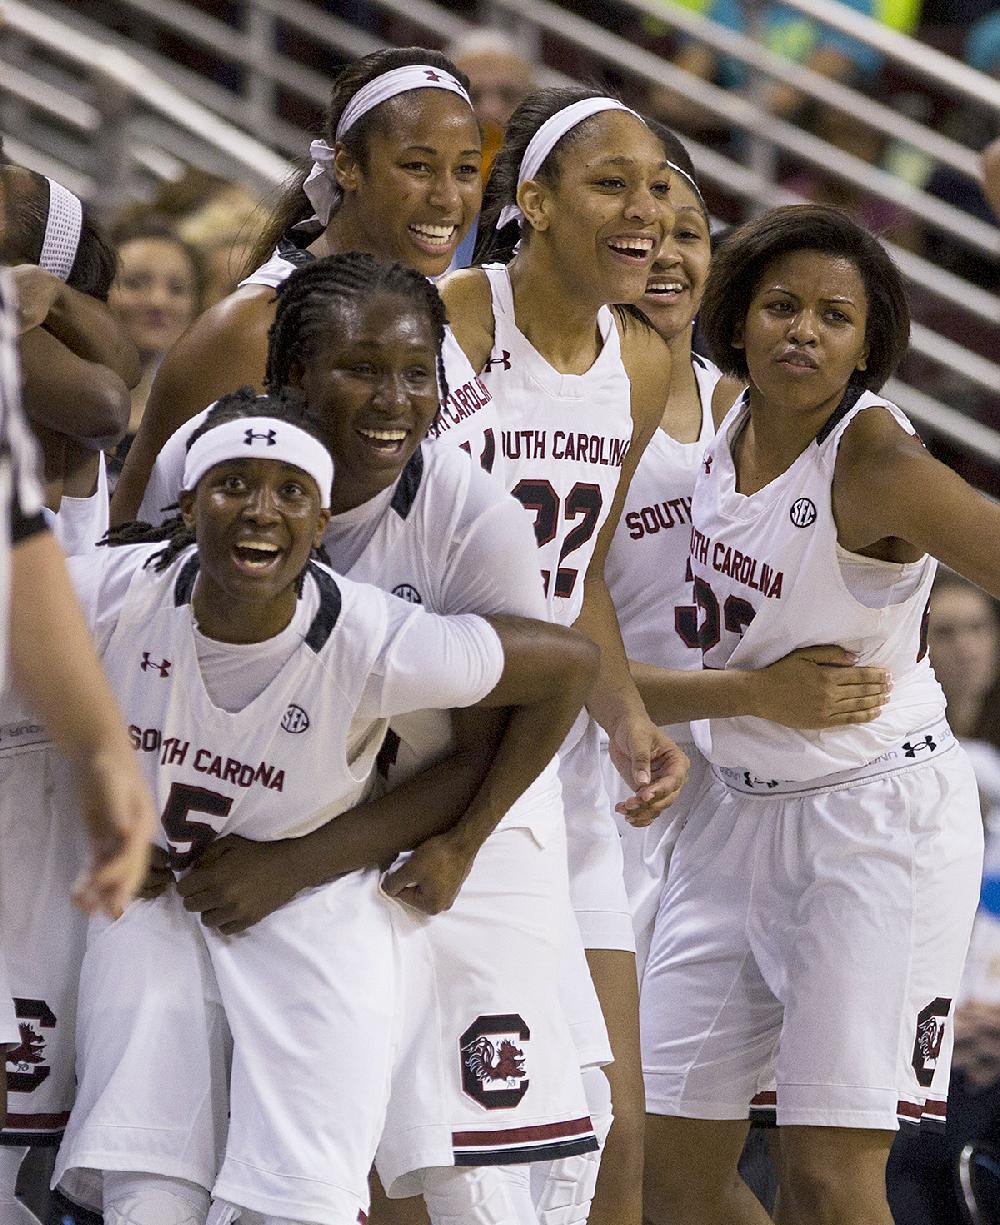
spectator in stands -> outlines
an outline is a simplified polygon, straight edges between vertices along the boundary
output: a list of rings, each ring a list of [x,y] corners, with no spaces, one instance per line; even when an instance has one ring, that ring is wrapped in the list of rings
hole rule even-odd
[[[974,928],[971,947],[955,1015],[955,1050],[946,1129],[943,1135],[899,1132],[886,1173],[893,1216],[902,1225],[964,1225],[968,1218],[959,1210],[959,1187],[955,1176],[960,1153],[968,1143],[1000,1142],[1000,896],[1000,879],[995,875],[1000,857],[1000,720],[1000,608],[987,594],[950,571],[940,570],[932,590],[928,631],[929,658],[947,698],[948,721],[970,756],[980,788],[987,831],[987,851],[982,904]]]
[[[109,297],[109,305],[120,320],[138,350],[143,374],[131,394],[131,412],[126,435],[116,450],[110,471],[119,472],[142,416],[151,384],[163,356],[202,309],[203,265],[198,249],[179,237],[174,227],[162,219],[151,218],[118,228],[112,236],[118,253],[118,269]]]

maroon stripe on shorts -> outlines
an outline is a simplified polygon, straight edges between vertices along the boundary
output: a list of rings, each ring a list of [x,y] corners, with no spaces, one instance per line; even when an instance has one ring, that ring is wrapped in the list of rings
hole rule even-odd
[[[530,1126],[493,1131],[472,1131],[452,1132],[452,1143],[455,1148],[470,1147],[478,1147],[501,1144],[512,1144],[566,1137],[589,1133],[594,1129],[589,1115],[575,1120],[538,1126]]]

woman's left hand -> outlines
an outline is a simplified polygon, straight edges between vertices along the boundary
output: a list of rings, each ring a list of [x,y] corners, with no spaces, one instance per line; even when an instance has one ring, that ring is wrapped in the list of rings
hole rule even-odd
[[[387,895],[429,915],[437,914],[450,909],[470,871],[475,857],[455,836],[447,833],[429,839],[416,848],[400,867],[388,873],[382,883],[382,889]]]
[[[634,796],[616,805],[616,810],[637,828],[649,825],[656,816],[675,801],[686,778],[690,765],[687,755],[648,718],[644,711],[641,715],[623,718],[616,728],[609,747],[612,762],[622,777],[635,791]]]

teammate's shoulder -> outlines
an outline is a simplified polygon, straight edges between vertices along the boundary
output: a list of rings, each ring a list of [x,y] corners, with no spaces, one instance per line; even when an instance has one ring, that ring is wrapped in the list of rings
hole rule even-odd
[[[445,276],[437,285],[445,305],[449,324],[455,339],[476,373],[481,371],[489,357],[493,345],[494,327],[491,292],[487,275],[481,268],[474,267],[457,270]]]
[[[473,266],[455,270],[447,274],[437,282],[437,288],[451,316],[452,312],[462,312],[471,311],[477,314],[483,310],[491,307],[491,295],[488,277],[485,271],[479,267]]]
[[[746,389],[744,382],[720,373],[720,376],[713,389],[711,406],[714,424],[717,429]]]

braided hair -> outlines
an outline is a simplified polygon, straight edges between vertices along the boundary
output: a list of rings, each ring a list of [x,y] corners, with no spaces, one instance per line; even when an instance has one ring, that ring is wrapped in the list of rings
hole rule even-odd
[[[295,269],[279,287],[276,314],[270,329],[264,385],[272,392],[288,385],[293,365],[305,366],[315,360],[330,335],[330,316],[335,304],[352,301],[363,302],[380,292],[399,296],[426,314],[433,328],[440,399],[444,403],[448,394],[442,351],[447,320],[444,304],[435,286],[422,274],[402,264],[379,261],[367,253],[349,252],[316,259]]]
[[[204,421],[191,435],[186,444],[188,451],[197,439],[215,427],[231,421],[260,416],[272,417],[296,426],[326,446],[323,432],[305,399],[295,389],[286,388],[260,395],[251,387],[245,386],[219,398],[211,407]],[[157,525],[137,520],[111,528],[98,543],[104,546],[114,546],[164,542],[164,547],[148,557],[143,567],[152,566],[156,574],[165,571],[179,554],[196,542],[194,531],[185,524],[179,513]],[[330,558],[321,544],[315,552],[320,561],[330,566]]]
[[[349,102],[360,89],[384,73],[413,64],[426,64],[452,75],[468,90],[469,79],[441,52],[419,47],[381,49],[350,62],[341,69],[332,86],[329,106],[323,123],[323,137],[330,146],[334,145],[337,125]],[[313,163],[309,160],[301,163],[281,195],[260,235],[249,252],[240,277],[248,276],[270,257],[272,250],[290,229],[313,216],[313,206],[304,194],[303,185]],[[368,147],[371,137],[391,127],[392,107],[396,100],[392,98],[373,108],[352,126],[340,142],[366,172],[368,167]]]

